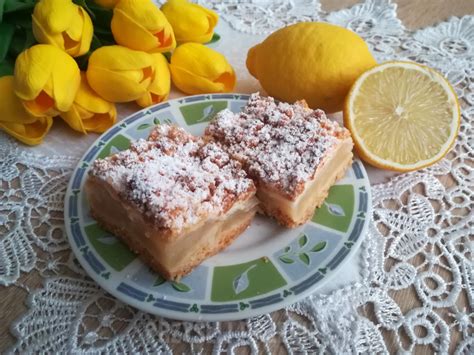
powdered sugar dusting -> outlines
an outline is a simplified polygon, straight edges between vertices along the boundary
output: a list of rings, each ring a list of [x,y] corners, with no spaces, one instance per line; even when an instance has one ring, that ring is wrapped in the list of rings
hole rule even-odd
[[[133,203],[159,227],[180,230],[201,221],[202,219],[216,217],[228,211],[236,201],[248,198],[255,193],[255,187],[252,181],[247,178],[239,163],[234,160],[215,142],[206,142],[201,138],[195,138],[179,127],[160,125],[153,130],[148,140],[138,140],[127,150],[106,158],[97,160],[89,173],[106,181],[124,198]]]
[[[323,111],[308,109],[304,103],[298,102],[292,105],[285,103],[275,103],[272,97],[262,97],[257,93],[252,95],[242,113],[235,114],[228,110],[220,111],[205,132],[224,144],[231,155],[243,163],[249,175],[257,181],[284,193],[290,198],[294,197],[303,191],[305,182],[311,179],[326,153],[336,145],[340,139],[348,137],[350,133],[345,129],[326,117]]]

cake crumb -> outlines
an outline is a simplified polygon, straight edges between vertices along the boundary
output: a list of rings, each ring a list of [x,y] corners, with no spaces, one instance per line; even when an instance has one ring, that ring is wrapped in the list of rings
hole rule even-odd
[[[256,93],[251,96],[242,113],[234,113],[227,109],[219,112],[206,130],[206,134],[211,136],[224,145],[227,152],[242,163],[251,178],[255,178],[257,185],[261,183],[282,193],[292,200],[303,192],[305,183],[313,178],[317,168],[323,163],[323,156],[337,144],[339,140],[350,136],[349,131],[335,122],[328,119],[323,111],[309,109],[304,102],[298,102],[292,105],[287,103],[276,103],[272,97],[263,97]]]
[[[167,125],[159,125],[154,128],[147,140],[141,139],[133,143],[129,149],[106,158],[95,161],[89,173],[94,176],[107,182],[118,192],[120,197],[131,202],[159,228],[167,228],[179,231],[204,219],[217,217],[225,213],[238,201],[246,198],[255,193],[255,186],[242,169],[241,164],[230,157],[218,143],[194,137],[181,128]]]

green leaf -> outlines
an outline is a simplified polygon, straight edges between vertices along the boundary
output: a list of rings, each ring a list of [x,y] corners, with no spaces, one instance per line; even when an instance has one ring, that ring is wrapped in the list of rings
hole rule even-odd
[[[285,246],[284,252],[287,253],[292,249],[290,248],[292,247],[288,246],[286,248]]]
[[[100,27],[96,27],[94,30],[95,34],[102,44],[103,45],[112,45],[116,44],[115,40],[112,33],[108,30],[101,29]]]
[[[3,13],[6,14],[24,10],[25,10],[26,13],[26,9],[30,14],[30,16],[35,5],[35,1],[25,1],[11,0],[7,0],[5,1],[4,2]],[[1,5],[2,1],[0,1]]]
[[[142,124],[137,127],[137,130],[143,130],[148,128],[152,125],[146,123],[144,124]]]
[[[164,283],[165,281],[166,283],[166,280],[159,276],[158,276],[156,280],[153,285],[153,287],[159,286],[160,285]]]
[[[9,75],[13,75],[14,69],[14,62],[9,60],[7,60],[5,61],[0,63],[0,77]]]
[[[10,46],[9,55],[16,58],[17,56],[27,48],[31,47],[36,41],[34,37],[31,29],[21,28],[16,31],[14,35]]]
[[[165,57],[167,60],[169,64],[171,60],[171,54],[172,56],[171,52],[166,52],[162,53]]]
[[[218,41],[219,41],[221,37],[220,36],[218,33],[214,33],[210,41],[205,44],[209,44],[214,43]]]
[[[326,241],[322,241],[314,245],[312,249],[311,248],[311,252],[317,252],[321,251],[326,247],[327,243]]]
[[[78,65],[80,69],[80,70],[85,71],[87,70],[88,61],[90,54],[89,52],[81,56],[74,58]]]
[[[4,21],[3,20],[3,16],[4,10],[6,4],[6,0],[0,0],[0,22]]]
[[[9,16],[4,16],[3,24],[4,23],[8,23],[12,24],[18,29],[27,29],[32,30],[31,10],[26,10],[28,11],[19,11],[7,14],[6,13],[4,14]]]
[[[300,247],[304,247],[307,243],[308,242],[308,238],[307,238],[306,234],[303,234],[299,239],[299,241],[298,242]]]
[[[309,255],[305,253],[301,253],[300,255],[299,253],[299,258],[304,264],[309,265],[310,263],[310,259]]]
[[[177,282],[172,281],[171,283],[173,288],[179,292],[188,292],[192,289],[190,287],[183,283]]]
[[[156,125],[159,125],[160,123],[159,119],[156,117],[153,119],[153,123]]]
[[[6,58],[15,30],[14,26],[10,24],[6,23],[0,23],[0,62],[1,62]]]
[[[99,27],[103,28],[104,29],[110,29],[110,26],[113,14],[113,10],[111,9],[106,9],[99,6],[93,3],[88,1],[87,4],[89,10],[94,14],[93,16],[93,20],[94,28]]]
[[[294,260],[285,255],[283,255],[279,257],[280,261],[284,262],[282,263],[290,264],[294,263]]]
[[[90,49],[90,52],[92,52],[96,49],[101,47],[103,45],[100,39],[94,34],[92,38]]]

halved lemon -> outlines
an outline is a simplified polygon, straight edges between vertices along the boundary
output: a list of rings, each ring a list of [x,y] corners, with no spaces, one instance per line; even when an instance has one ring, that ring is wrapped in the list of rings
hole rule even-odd
[[[344,114],[344,123],[351,132],[358,154],[368,163],[380,168],[398,171],[411,171],[434,164],[446,155],[454,143],[459,130],[460,120],[460,108],[455,92],[446,79],[433,69],[411,62],[387,62],[366,71],[355,81],[345,101]]]

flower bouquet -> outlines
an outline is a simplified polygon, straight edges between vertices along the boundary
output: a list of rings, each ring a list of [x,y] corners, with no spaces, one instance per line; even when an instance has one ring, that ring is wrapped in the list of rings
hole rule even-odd
[[[73,130],[83,133],[92,132],[103,132],[115,123],[117,115],[115,103],[135,101],[138,106],[145,107],[167,100],[172,82],[177,88],[187,94],[233,91],[236,79],[235,72],[224,56],[205,45],[220,38],[214,31],[219,18],[216,13],[199,5],[183,0],[169,0],[160,8],[150,0],[5,0],[0,2],[0,122],[0,129],[26,144],[33,145],[39,144],[50,129],[56,117],[62,118]]]

